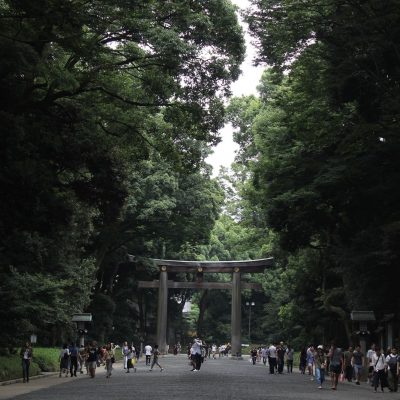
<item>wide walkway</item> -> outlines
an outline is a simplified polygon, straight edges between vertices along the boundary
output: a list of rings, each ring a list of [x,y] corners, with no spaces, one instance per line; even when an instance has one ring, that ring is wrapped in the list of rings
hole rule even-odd
[[[0,387],[0,399],[49,400],[80,400],[85,399],[98,400],[149,399],[194,400],[198,399],[217,400],[278,400],[308,400],[333,399],[337,400],[374,399],[388,396],[393,399],[400,399],[400,393],[374,393],[371,387],[364,383],[360,386],[348,383],[340,384],[337,391],[330,390],[330,381],[325,382],[325,388],[318,391],[316,382],[310,380],[309,376],[297,373],[278,375],[268,375],[268,368],[260,364],[253,366],[247,359],[238,361],[225,358],[206,361],[199,372],[191,372],[186,356],[182,355],[177,356],[169,355],[159,359],[165,370],[160,372],[158,368],[150,373],[142,360],[138,363],[137,372],[128,374],[117,364],[110,379],[106,379],[104,367],[98,368],[95,379],[91,379],[85,374],[74,378],[53,376],[29,381],[29,384],[19,383]]]

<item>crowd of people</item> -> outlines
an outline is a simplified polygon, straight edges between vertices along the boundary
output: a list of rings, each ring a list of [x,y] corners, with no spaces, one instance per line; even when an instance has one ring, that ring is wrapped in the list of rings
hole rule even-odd
[[[322,389],[327,376],[330,375],[331,390],[337,390],[338,383],[346,380],[360,386],[364,369],[368,367],[368,382],[377,393],[378,386],[383,393],[386,387],[391,392],[397,392],[400,372],[400,358],[395,347],[388,348],[385,352],[373,344],[366,354],[362,352],[360,346],[350,347],[344,350],[332,342],[330,346],[318,345],[311,345],[302,349],[299,356],[299,369],[301,374],[308,375],[317,382],[318,388]],[[116,351],[120,349],[124,368],[128,374],[132,369],[136,373],[136,365],[141,353],[140,348],[126,342],[120,347],[110,343],[100,346],[94,341],[81,348],[76,343],[64,344],[60,352],[59,359],[60,365],[59,376],[72,377],[85,373],[94,379],[97,367],[104,366],[107,378],[111,378]],[[291,346],[282,342],[250,349],[250,360],[254,365],[258,363],[268,364],[270,374],[283,374],[286,365],[286,373],[292,373],[295,352]],[[218,346],[214,343],[210,346],[197,337],[189,344],[187,353],[192,372],[199,372],[202,364],[208,358],[214,359],[228,355],[231,348],[230,343]],[[161,373],[164,369],[159,362],[160,351],[157,344],[153,346],[147,344],[144,348],[145,363],[151,373],[156,365]],[[29,382],[29,368],[33,355],[32,347],[28,341],[20,350],[23,375],[23,382]],[[175,345],[173,353],[179,355],[180,349],[179,343],[179,353]]]
[[[301,374],[308,374],[311,380],[316,380],[319,389],[322,389],[326,376],[330,375],[331,389],[336,390],[340,381],[354,382],[359,386],[364,369],[368,367],[368,382],[373,388],[375,392],[380,388],[383,393],[386,387],[390,392],[397,392],[400,370],[400,358],[395,347],[388,348],[385,352],[373,344],[365,356],[358,345],[354,348],[350,347],[345,351],[334,343],[329,346],[320,345],[316,346],[312,345],[303,348],[299,356],[299,367]],[[268,365],[270,374],[282,374],[286,363],[287,373],[293,373],[294,349],[289,345],[285,346],[282,342],[256,348],[252,348],[250,352],[250,360],[254,365],[258,362]]]
[[[96,368],[102,365],[106,368],[106,378],[110,378],[115,360],[115,351],[116,347],[113,343],[109,343],[103,346],[98,346],[96,341],[94,341],[80,348],[76,343],[64,344],[60,352],[59,359],[60,364],[59,377],[65,376],[66,377],[77,377],[77,373],[84,374],[84,368],[86,372],[91,378],[95,378]]]

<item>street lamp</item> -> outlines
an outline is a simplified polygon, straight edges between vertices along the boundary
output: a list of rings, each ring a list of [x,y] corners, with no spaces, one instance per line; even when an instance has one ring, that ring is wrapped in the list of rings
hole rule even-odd
[[[255,306],[255,302],[251,301],[253,302],[246,302],[246,306],[250,307],[249,308],[249,318],[248,329],[248,333],[249,343],[251,343],[251,307]]]

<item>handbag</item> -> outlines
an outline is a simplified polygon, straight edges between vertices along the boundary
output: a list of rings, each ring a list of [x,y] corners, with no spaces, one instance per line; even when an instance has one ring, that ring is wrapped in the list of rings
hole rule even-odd
[[[343,371],[340,373],[339,380],[340,382],[344,382],[345,380],[345,375]]]

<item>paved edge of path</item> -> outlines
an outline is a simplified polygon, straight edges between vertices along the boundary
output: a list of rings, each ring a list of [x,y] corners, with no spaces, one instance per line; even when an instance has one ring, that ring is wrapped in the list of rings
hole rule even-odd
[[[59,372],[42,372],[42,373],[38,375],[34,375],[29,377],[29,380],[32,380],[44,378],[55,375],[59,374]],[[21,383],[23,382],[23,378],[21,377],[22,378],[18,378],[10,380],[4,381],[0,381],[0,386],[3,386],[17,383]]]

